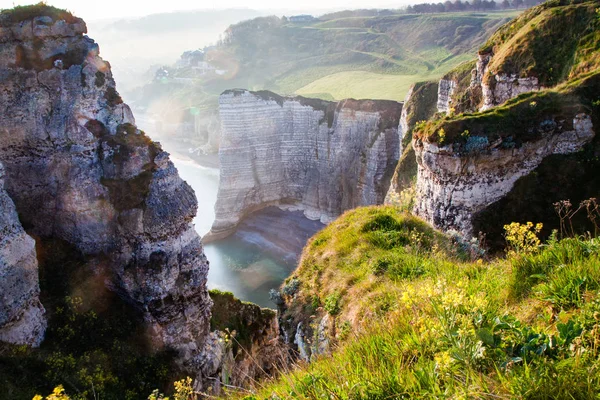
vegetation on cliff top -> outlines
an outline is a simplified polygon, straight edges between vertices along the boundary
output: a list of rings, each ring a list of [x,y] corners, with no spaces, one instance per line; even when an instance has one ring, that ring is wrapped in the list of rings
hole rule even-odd
[[[500,25],[516,14],[480,14],[458,13],[428,16],[416,15],[395,15],[332,19],[300,25],[275,17],[259,18],[234,25],[229,28],[223,44],[217,48],[218,52],[208,55],[218,62],[220,58],[235,59],[244,67],[234,79],[245,78],[253,81],[241,87],[252,87],[258,84],[268,89],[284,93],[296,93],[310,97],[315,94],[330,93],[333,98],[339,99],[347,97],[402,100],[410,84],[428,75],[435,79],[465,59],[460,56],[475,48]],[[370,76],[370,91],[361,93],[341,92],[364,78]],[[406,88],[397,91],[397,81],[390,82],[391,78],[404,80]],[[374,82],[385,77],[390,78],[382,87]],[[346,80],[343,85],[337,84],[342,77]],[[257,29],[262,33],[256,36]]]
[[[261,17],[231,26],[223,42],[214,48],[207,49],[205,60],[218,69],[227,70],[225,75],[194,78],[192,68],[182,68],[172,72],[169,77],[148,85],[134,96],[138,104],[149,105],[161,98],[169,99],[164,103],[188,106],[206,113],[216,109],[218,95],[228,88],[237,87],[252,90],[270,90],[285,95],[299,95],[333,101],[347,98],[403,100],[410,86],[416,82],[438,78],[459,64],[472,58],[470,54],[500,26],[518,14],[517,11],[483,13],[447,13],[431,15],[372,15],[348,18],[341,16],[298,25],[277,17]],[[177,78],[185,78],[188,82],[179,82]]]
[[[10,23],[16,23],[42,16],[46,16],[50,17],[54,20],[65,20],[66,22],[73,23],[80,20],[78,18],[72,15],[69,11],[51,6],[42,1],[34,5],[20,6],[16,6],[10,9],[5,9],[0,12],[0,26],[4,20]]]
[[[453,108],[449,116],[429,122],[419,127],[415,135],[420,139],[441,144],[455,144],[458,150],[464,152],[475,139],[489,144],[499,139],[503,140],[502,146],[518,146],[522,142],[534,140],[547,133],[548,128],[564,120],[569,123],[577,113],[597,114],[599,82],[598,71],[600,64],[600,14],[597,1],[564,1],[554,0],[533,8],[499,29],[480,50],[480,54],[493,54],[484,79],[491,86],[495,84],[494,75],[499,74],[514,75],[518,77],[537,77],[541,85],[552,88],[535,93],[527,93],[485,112],[461,113],[480,108],[482,94],[469,87],[472,63],[465,63],[444,76],[458,83],[453,98]]]
[[[419,220],[391,207],[368,207],[348,212],[311,239],[304,252],[300,266],[293,276],[297,289],[289,298],[290,316],[304,315],[310,324],[311,315],[333,314],[339,348],[330,355],[317,357],[311,364],[299,366],[276,379],[258,385],[254,393],[227,393],[232,397],[251,399],[307,399],[328,398],[351,399],[428,398],[596,398],[600,392],[600,240],[587,237],[553,240],[538,248],[534,228],[529,225],[509,226],[507,236],[516,252],[507,258],[489,260],[481,257],[475,243],[453,242],[460,251],[451,250],[452,239],[434,231]],[[330,298],[336,292],[336,307],[332,308]]]
[[[500,139],[504,146],[519,146],[521,143],[537,139],[560,126],[565,130],[572,130],[572,121],[577,114],[584,113],[596,119],[599,113],[600,72],[595,72],[560,85],[556,88],[522,94],[500,106],[482,112],[462,114],[429,121],[414,131],[415,138],[429,142],[439,143],[440,145],[455,144],[458,151],[468,151],[468,142],[475,137],[485,139],[488,144]]]
[[[578,73],[592,71],[600,66],[598,52],[600,44],[600,18],[597,1],[553,0],[531,9],[497,31],[481,49],[480,53],[490,53],[494,55],[488,67],[489,71],[485,78],[492,83],[493,74],[515,75],[521,77],[537,77],[541,85],[547,87],[558,84]]]

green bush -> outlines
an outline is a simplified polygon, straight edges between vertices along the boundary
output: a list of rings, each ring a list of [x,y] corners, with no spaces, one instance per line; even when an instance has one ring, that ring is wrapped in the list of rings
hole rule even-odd
[[[336,292],[326,297],[324,304],[324,309],[331,315],[335,315],[339,313],[340,309],[340,304],[341,296],[340,294]]]

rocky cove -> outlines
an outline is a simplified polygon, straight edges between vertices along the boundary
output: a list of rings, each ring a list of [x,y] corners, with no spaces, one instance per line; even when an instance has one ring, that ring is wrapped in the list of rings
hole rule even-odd
[[[326,224],[345,211],[360,205],[381,204],[387,192],[400,149],[399,137],[397,132],[402,105],[393,101],[347,100],[337,103],[305,98],[286,98],[270,92],[254,92],[236,90],[225,92],[221,97],[220,114],[223,123],[220,152],[220,170],[202,167],[192,161],[174,144],[172,149],[168,140],[163,143],[171,152],[180,174],[195,190],[202,210],[194,219],[197,232],[204,236],[205,252],[211,264],[208,277],[208,287],[231,291],[242,299],[271,307],[275,305],[269,298],[269,290],[278,288],[294,269],[306,241]],[[236,223],[229,225],[222,220],[234,218]]]
[[[591,73],[574,82],[548,90],[533,77],[493,73],[502,52],[493,46],[437,83],[415,84],[404,102],[348,99],[336,102],[241,89],[225,90],[219,100],[221,127],[219,170],[200,166],[171,144],[154,142],[119,95],[108,63],[100,58],[98,45],[86,35],[85,22],[66,13],[20,17],[4,13],[0,19],[0,142],[0,288],[0,341],[49,351],[70,326],[57,326],[66,305],[79,318],[97,295],[116,298],[114,310],[102,310],[100,321],[122,311],[135,322],[128,336],[141,343],[142,357],[170,353],[176,373],[193,377],[195,391],[219,393],[223,385],[246,386],[300,359],[308,362],[329,351],[364,319],[392,308],[385,292],[369,293],[367,281],[384,283],[389,269],[398,266],[396,282],[430,273],[420,265],[413,271],[402,263],[410,258],[363,258],[362,249],[377,246],[403,257],[431,239],[446,248],[451,241],[444,231],[454,230],[466,239],[501,225],[495,210],[517,209],[527,215],[536,211],[526,202],[503,203],[526,185],[539,191],[554,176],[588,188],[572,197],[577,200],[597,193],[593,178],[598,161],[597,114],[598,73]],[[360,277],[323,269],[337,262],[339,256],[356,255]],[[48,284],[63,279],[84,284],[53,299]],[[395,202],[405,190],[414,196],[400,207],[362,207]],[[570,166],[561,175],[552,169],[557,159]],[[544,194],[546,202],[563,199],[561,191]],[[259,307],[272,306],[269,291],[276,288],[274,295],[279,312]],[[351,308],[343,296],[361,293]],[[338,244],[335,230],[351,232]],[[370,300],[381,302],[382,310],[369,310]],[[307,240],[327,225],[324,234]],[[289,278],[301,257],[301,267]],[[353,283],[367,276],[365,285]]]

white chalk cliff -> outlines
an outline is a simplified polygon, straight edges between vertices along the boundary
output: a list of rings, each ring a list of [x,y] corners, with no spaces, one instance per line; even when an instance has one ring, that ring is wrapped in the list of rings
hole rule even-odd
[[[402,105],[394,101],[346,100],[335,103],[315,99],[285,98],[269,92],[252,92],[244,90],[231,90],[220,96],[220,112],[222,124],[222,134],[219,154],[221,170],[215,220],[209,237],[216,238],[228,235],[245,216],[252,212],[270,205],[302,210],[308,218],[328,223],[346,210],[359,206],[383,203],[399,154],[400,147],[398,126]]]
[[[567,154],[579,151],[595,137],[591,117],[585,114],[577,114],[570,125],[565,123],[565,127],[557,126],[551,132],[547,132],[538,140],[524,143],[520,148],[503,148],[501,139],[493,143],[489,143],[474,154],[462,154],[454,149],[454,145],[440,146],[435,143],[428,143],[418,139],[413,141],[418,163],[418,175],[416,191],[415,213],[437,227],[445,230],[454,229],[469,237],[477,233],[472,231],[472,218],[474,214],[500,199],[508,193],[519,178],[531,172],[541,163],[544,158],[552,154]]]

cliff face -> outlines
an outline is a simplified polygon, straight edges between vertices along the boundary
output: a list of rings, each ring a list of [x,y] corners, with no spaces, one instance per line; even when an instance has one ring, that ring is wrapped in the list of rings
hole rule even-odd
[[[533,172],[551,155],[564,155],[576,153],[597,154],[597,144],[591,143],[597,129],[597,106],[598,74],[591,73],[599,62],[594,50],[600,42],[599,25],[594,1],[578,4],[547,3],[529,10],[494,34],[479,52],[476,62],[463,64],[442,79],[438,95],[437,111],[447,112],[451,117],[430,121],[418,131],[413,143],[418,165],[418,176],[415,212],[438,227],[458,230],[466,235],[473,235],[473,216],[480,212],[486,214],[484,227],[479,221],[477,229],[499,231],[490,222],[495,218],[484,210],[509,195],[517,181]],[[519,221],[533,213],[532,204],[542,204],[533,196],[527,201],[512,206],[520,211],[510,213]],[[583,177],[594,164],[594,156],[574,156]],[[554,201],[564,200],[564,192],[558,190],[551,194],[539,186],[538,191]],[[547,218],[539,219],[549,226],[552,222]],[[555,179],[564,179],[559,172]],[[577,194],[565,194],[576,199]],[[503,220],[499,214],[495,220]],[[544,207],[552,208],[551,202]]]
[[[454,93],[456,89],[457,83],[455,80],[449,79],[441,79],[439,82],[437,108],[439,112],[448,113],[451,108],[451,100]]]
[[[176,348],[185,367],[193,367],[208,335],[211,302],[206,289],[207,263],[200,240],[191,223],[197,206],[193,191],[178,175],[167,154],[136,127],[133,115],[116,91],[109,64],[100,58],[98,45],[85,35],[86,27],[83,21],[74,17],[63,19],[43,15],[19,20],[16,15],[3,14],[0,23],[0,158],[6,169],[5,188],[15,204],[22,222],[29,232],[38,236],[61,239],[73,245],[88,259],[91,270],[107,272],[111,279],[106,283],[144,313],[151,335],[158,345]],[[36,305],[35,262],[26,251],[28,269],[31,273],[29,296]],[[24,238],[24,250],[33,248],[31,240]]]
[[[345,100],[338,103],[302,98],[284,98],[269,92],[253,92],[238,90],[225,92],[220,98],[220,111],[222,123],[222,134],[220,150],[221,177],[216,208],[216,218],[209,236],[216,237],[228,235],[246,214],[269,205],[276,205],[303,210],[307,217],[327,223],[348,209],[363,205],[383,203],[394,168],[399,156],[400,145],[397,131],[402,105],[392,101],[367,101]]]
[[[507,148],[502,139],[493,143],[487,142],[473,154],[460,154],[453,145],[442,146],[417,140],[413,143],[418,163],[418,177],[416,194],[415,213],[436,226],[445,230],[454,229],[469,237],[473,236],[472,219],[474,214],[502,198],[510,191],[517,180],[533,171],[550,154],[567,154],[579,151],[594,138],[594,131],[590,116],[583,114],[577,114],[571,124],[555,128],[555,132],[547,132],[540,140],[524,143],[520,148]]]
[[[401,142],[400,150],[401,156],[394,172],[388,192],[385,201],[386,204],[400,204],[404,201],[402,192],[411,187],[417,172],[417,168],[414,150],[412,146],[412,132],[415,126],[418,122],[425,121],[433,117],[438,107],[436,100],[441,86],[435,82],[421,82],[411,86],[404,102],[398,129]]]
[[[0,163],[0,289],[2,293],[0,297],[0,341],[38,346],[43,339],[46,326],[45,311],[39,300],[38,267],[35,251],[35,241],[26,234],[20,223],[14,204],[4,189],[4,167]]]

